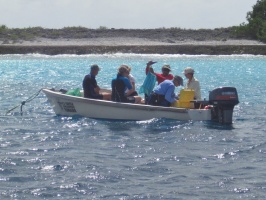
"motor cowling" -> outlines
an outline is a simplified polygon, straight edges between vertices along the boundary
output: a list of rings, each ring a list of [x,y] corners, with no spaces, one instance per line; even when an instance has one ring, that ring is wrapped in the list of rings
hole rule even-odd
[[[221,123],[227,124],[231,124],[232,123],[232,119],[234,106],[238,104],[239,102],[238,96],[236,88],[232,87],[221,87],[213,90],[209,93],[209,102],[211,106],[212,104],[212,120]]]

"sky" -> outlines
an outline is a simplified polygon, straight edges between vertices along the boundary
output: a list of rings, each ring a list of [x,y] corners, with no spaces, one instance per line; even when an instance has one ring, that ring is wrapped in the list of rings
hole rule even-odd
[[[80,26],[90,28],[97,28],[102,27],[119,29],[120,28],[130,29],[171,28],[173,27],[187,29],[209,29],[236,26],[246,21],[247,12],[252,11],[252,7],[256,4],[257,0],[0,0],[0,25],[4,25],[10,28],[26,28],[30,27],[57,28]]]

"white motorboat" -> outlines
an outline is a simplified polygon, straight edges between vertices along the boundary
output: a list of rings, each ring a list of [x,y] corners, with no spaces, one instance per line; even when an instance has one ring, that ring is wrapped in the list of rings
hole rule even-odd
[[[187,108],[167,107],[153,106],[142,104],[123,103],[103,100],[99,100],[68,95],[63,92],[52,89],[44,89],[42,90],[45,94],[50,102],[56,115],[71,116],[80,116],[99,119],[124,120],[134,120],[138,121],[143,120],[147,120],[155,118],[162,118],[180,120],[185,120],[206,121],[210,120],[222,123],[232,123],[232,119],[233,109],[236,104],[238,104],[238,97],[236,89],[232,87],[224,87],[222,88],[218,88],[210,92],[210,97],[209,101],[192,101],[194,108]]]

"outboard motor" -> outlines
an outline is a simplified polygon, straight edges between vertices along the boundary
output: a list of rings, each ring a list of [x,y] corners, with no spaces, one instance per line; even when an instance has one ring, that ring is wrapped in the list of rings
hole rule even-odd
[[[209,95],[209,102],[212,106],[212,110],[211,114],[212,116],[212,120],[221,123],[227,124],[231,124],[232,123],[232,119],[234,106],[238,104],[239,103],[238,96],[236,88],[232,87],[220,87],[222,88],[217,88],[210,92]]]

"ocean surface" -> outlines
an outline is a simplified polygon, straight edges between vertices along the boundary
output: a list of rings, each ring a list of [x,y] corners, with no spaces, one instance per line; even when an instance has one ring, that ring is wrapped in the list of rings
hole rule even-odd
[[[0,195],[0,199],[111,199],[123,200],[144,199],[202,199],[266,199],[266,80],[266,57],[247,55],[220,56],[154,55],[120,54],[92,55],[67,55],[49,56],[37,55],[0,55]],[[153,119],[146,121],[128,122],[100,120],[79,117],[74,118],[55,115],[43,92],[38,93],[42,88],[71,89],[81,87],[82,79],[90,70],[90,64],[97,64],[102,67],[97,78],[99,86],[110,89],[111,79],[116,76],[118,65],[125,64],[132,66],[132,73],[136,79],[138,89],[145,78],[145,65],[148,60],[155,60],[154,70],[159,72],[163,64],[170,64],[173,74],[182,75],[183,68],[190,66],[194,68],[196,78],[200,81],[202,97],[208,99],[209,91],[219,86],[232,86],[237,88],[240,102],[234,109],[233,124],[226,126],[210,122],[194,121],[180,121],[160,119]],[[21,112],[21,101],[27,101]]]

